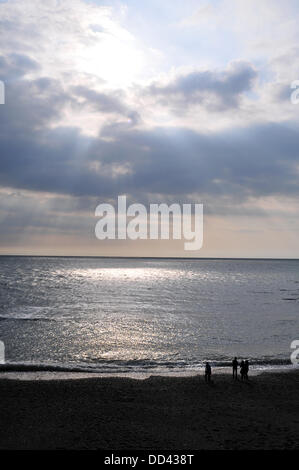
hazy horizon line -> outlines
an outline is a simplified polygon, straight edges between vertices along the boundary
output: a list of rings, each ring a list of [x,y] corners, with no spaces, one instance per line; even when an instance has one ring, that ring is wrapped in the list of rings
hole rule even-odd
[[[96,255],[54,255],[18,254],[0,254],[0,257],[24,257],[47,258],[89,258],[112,259],[136,259],[173,260],[232,260],[277,260],[294,261],[298,261],[299,258],[275,257],[211,257],[199,257],[167,256],[130,256]]]

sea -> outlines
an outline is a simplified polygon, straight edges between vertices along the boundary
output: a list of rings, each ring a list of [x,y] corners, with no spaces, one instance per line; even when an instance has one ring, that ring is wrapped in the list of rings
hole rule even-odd
[[[127,376],[144,378],[154,375],[201,375],[206,361],[210,362],[213,373],[228,372],[233,357],[250,360],[250,371],[288,370],[295,367],[290,360],[292,342],[299,339],[299,260],[253,259],[163,259],[141,258],[57,257],[0,256],[0,336],[2,356],[0,367],[0,376],[16,378],[43,378],[101,376]]]

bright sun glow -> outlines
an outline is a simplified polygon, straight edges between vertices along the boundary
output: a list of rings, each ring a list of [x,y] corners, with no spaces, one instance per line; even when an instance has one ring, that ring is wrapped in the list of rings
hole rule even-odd
[[[72,275],[76,276],[80,276],[86,278],[94,280],[99,280],[103,279],[108,280],[132,280],[136,281],[141,280],[143,281],[148,280],[157,280],[173,278],[177,278],[182,272],[178,270],[173,270],[149,268],[101,268],[99,269],[86,269],[72,270]]]
[[[120,38],[107,33],[102,40],[98,40],[94,46],[84,48],[82,55],[78,64],[78,68],[83,72],[95,75],[109,83],[109,87],[115,87],[128,86],[141,75],[144,65],[144,59],[142,51],[137,48],[133,39],[129,38]]]

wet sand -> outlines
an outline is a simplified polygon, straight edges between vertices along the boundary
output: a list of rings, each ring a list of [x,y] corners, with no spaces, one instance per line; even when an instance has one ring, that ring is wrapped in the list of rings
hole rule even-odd
[[[299,371],[284,373],[267,373],[252,377],[248,383],[234,382],[230,375],[214,375],[212,384],[205,384],[202,376],[185,378],[152,377],[144,381],[125,378],[95,378],[76,380],[30,381],[0,379],[0,449],[93,449],[114,450],[131,449],[140,450],[262,449],[299,449]]]

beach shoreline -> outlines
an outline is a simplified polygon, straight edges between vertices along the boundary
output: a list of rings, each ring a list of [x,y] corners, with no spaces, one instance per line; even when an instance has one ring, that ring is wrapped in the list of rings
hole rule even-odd
[[[142,380],[146,380],[153,376],[175,378],[204,377],[204,366],[197,368],[168,369],[154,369],[134,371],[114,372],[98,372],[86,371],[78,369],[64,369],[60,370],[57,366],[57,370],[37,367],[36,369],[28,367],[18,369],[13,367],[0,366],[0,379],[22,380],[71,380],[111,378],[120,378]],[[299,366],[290,365],[280,365],[264,367],[263,368],[252,366],[250,368],[250,376],[255,376],[263,374],[284,373],[299,371]],[[213,376],[232,375],[232,370],[231,366],[221,367],[216,367],[212,366]],[[238,366],[238,376],[240,379],[240,370]]]
[[[198,450],[235,449],[299,449],[299,370],[286,373],[265,373],[251,377],[248,382],[234,381],[229,374],[213,374],[212,384],[205,384],[203,376],[179,377],[152,376],[144,380],[117,377],[85,378],[74,380],[17,380],[0,378],[1,420],[0,449],[115,449],[120,450],[133,449],[138,450],[157,449],[179,450],[190,449]]]

